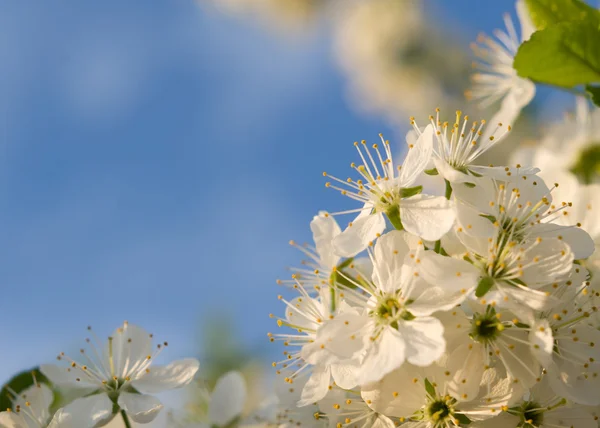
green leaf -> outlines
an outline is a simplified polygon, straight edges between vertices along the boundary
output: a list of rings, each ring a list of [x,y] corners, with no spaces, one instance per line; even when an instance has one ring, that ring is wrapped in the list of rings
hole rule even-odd
[[[434,398],[437,396],[435,388],[426,377],[424,380],[424,383],[426,391],[430,397]]]
[[[480,298],[484,296],[491,288],[494,284],[495,280],[491,277],[487,276],[482,278],[479,282],[475,292],[476,297]]]
[[[12,401],[14,397],[11,391],[19,394],[31,386],[36,382],[49,384],[48,380],[39,370],[37,367],[30,370],[19,373],[12,378],[4,385],[0,391],[0,411],[4,411],[8,409],[12,409]]]
[[[586,87],[586,91],[590,94],[592,102],[597,106],[600,107],[600,86],[595,86],[587,85]]]
[[[530,17],[537,29],[543,29],[550,25],[568,21],[577,21],[587,19],[596,19],[600,24],[600,11],[597,10],[580,0],[525,0],[529,13]]]
[[[600,82],[600,27],[590,19],[584,21],[574,22],[566,22],[550,26],[533,34],[530,40],[523,43],[516,54],[513,65],[519,76],[543,83],[569,88],[574,86],[596,82]]]

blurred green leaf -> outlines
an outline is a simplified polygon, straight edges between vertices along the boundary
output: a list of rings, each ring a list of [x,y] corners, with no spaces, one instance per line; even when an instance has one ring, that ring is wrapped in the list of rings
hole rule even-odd
[[[13,392],[19,394],[34,384],[34,382],[50,384],[48,380],[39,370],[37,367],[30,370],[21,372],[13,377],[4,385],[0,391],[0,410],[3,411],[7,409],[12,409]]]
[[[514,61],[514,66],[519,76],[531,79],[538,82],[569,88],[577,85],[600,82],[600,27],[590,19],[582,21],[556,24],[533,34],[530,40],[522,44],[518,51]]]
[[[591,99],[592,101],[596,106],[600,107],[600,86],[595,86],[587,85],[586,87],[586,91],[591,95]]]
[[[571,172],[577,176],[583,183],[588,184],[594,182],[599,175],[600,177],[600,141],[596,142],[590,142],[586,147],[581,150],[577,161],[571,170]]]
[[[600,11],[597,10],[580,0],[525,0],[530,16],[537,29],[543,29],[551,25],[567,21],[577,21],[587,19],[593,19],[600,25]]]

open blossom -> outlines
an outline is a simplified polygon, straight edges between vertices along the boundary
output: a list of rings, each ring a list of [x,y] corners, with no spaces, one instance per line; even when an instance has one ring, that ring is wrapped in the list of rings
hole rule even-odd
[[[429,116],[430,125],[434,131],[434,139],[432,153],[432,160],[439,174],[445,179],[452,183],[472,182],[478,177],[484,176],[493,177],[501,179],[516,173],[525,174],[534,174],[540,170],[536,168],[517,168],[482,166],[475,164],[478,158],[501,141],[511,129],[511,125],[500,122],[495,116],[489,124],[484,120],[469,122],[469,116],[463,116],[462,111],[457,111],[453,123],[440,120],[440,110],[436,108],[436,116]],[[421,137],[424,132],[418,125],[415,118],[411,116],[411,123],[417,136]]]
[[[489,369],[480,384],[481,393],[468,397],[456,394],[448,387],[447,380],[450,376],[448,369],[441,364],[435,364],[426,368],[406,366],[391,373],[378,382],[367,385],[362,389],[362,395],[372,409],[386,415],[394,416],[404,423],[402,426],[413,428],[445,428],[456,427],[492,418],[510,404],[515,394],[515,384],[509,379],[499,375],[494,369]]]
[[[397,418],[387,416],[374,410],[369,405],[357,391],[349,391],[334,387],[323,400],[319,401],[319,411],[315,416],[318,420],[327,419],[329,427],[370,428],[395,428],[401,421]]]
[[[112,410],[106,410],[105,406],[112,404],[107,396],[99,401],[109,401],[99,406],[98,401],[91,397],[81,398],[75,400],[65,407],[60,409],[52,416],[50,409],[54,399],[54,395],[51,389],[46,385],[36,383],[13,398],[13,408],[0,413],[0,428],[90,428],[101,426],[112,417]]]
[[[355,283],[356,290],[347,290],[344,294],[354,299],[356,307],[348,307],[318,330],[316,343],[337,356],[342,362],[360,357],[360,367],[357,372],[358,383],[363,384],[377,380],[399,367],[406,361],[419,366],[429,365],[443,354],[445,347],[442,324],[432,313],[449,310],[463,301],[467,296],[464,290],[474,287],[477,282],[478,274],[470,264],[421,249],[411,252],[404,238],[404,232],[392,231],[379,238],[372,255],[374,268],[371,282]],[[436,265],[444,268],[432,269]]]
[[[377,144],[373,145],[374,155],[368,148],[365,142],[355,144],[362,161],[361,165],[351,164],[352,168],[360,175],[360,179],[354,180],[350,178],[342,180],[326,173],[323,174],[336,182],[328,182],[326,185],[363,204],[361,208],[340,213],[356,212],[360,213],[333,242],[334,249],[339,255],[351,257],[362,251],[386,229],[385,216],[398,229],[403,229],[428,241],[439,240],[452,226],[455,218],[453,204],[445,198],[421,194],[422,186],[415,186],[416,179],[422,174],[430,160],[434,135],[432,127],[428,125],[416,141],[409,143],[408,153],[402,166],[395,167],[388,141],[382,141],[385,152],[382,154]]]
[[[448,372],[448,388],[456,395],[467,399],[477,396],[481,379],[490,367],[500,368],[513,381],[527,388],[535,384],[541,376],[542,367],[533,354],[528,339],[529,331],[520,327],[521,319],[511,311],[495,308],[491,306],[480,307],[476,305],[467,312],[458,309],[441,317],[446,327],[446,337],[448,341],[448,358],[446,365]]]
[[[583,406],[570,403],[562,397],[555,394],[549,386],[548,382],[546,377],[532,388],[526,396],[518,396],[519,401],[504,409],[497,417],[471,425],[475,428],[496,428],[519,427],[553,428],[560,427],[587,428],[598,428],[598,422],[587,409]]]
[[[498,234],[506,240],[521,243],[538,239],[557,238],[566,243],[574,254],[575,259],[585,259],[594,253],[594,243],[590,235],[581,227],[581,223],[576,223],[571,220],[573,215],[586,210],[590,201],[577,200],[574,204],[571,199],[561,200],[553,197],[561,187],[558,182],[550,189],[540,177],[535,175],[514,175],[501,180],[479,179],[475,188],[463,185],[455,186],[455,195],[458,201],[457,207],[458,225],[467,235],[483,237],[492,237]],[[568,197],[572,196],[563,193],[556,196]]]
[[[497,41],[485,35],[480,35],[476,43],[472,45],[472,49],[481,62],[474,64],[480,70],[472,76],[474,84],[471,90],[467,92],[467,97],[479,101],[485,106],[501,100],[500,115],[504,121],[512,122],[523,108],[531,101],[535,94],[535,85],[530,80],[519,77],[513,66],[514,58],[521,43],[529,39],[535,28],[532,23],[524,0],[517,0],[516,8],[521,28],[521,37],[518,36],[517,31],[509,15],[505,15],[504,19],[507,31],[498,30],[494,31]]]
[[[318,339],[318,332],[323,326],[326,320],[331,319],[348,305],[339,297],[347,291],[335,291],[334,285],[320,288],[316,297],[311,297],[299,280],[294,289],[300,292],[299,296],[290,301],[280,298],[286,305],[285,318],[279,320],[277,325],[294,329],[294,333],[268,334],[272,341],[282,341],[286,348],[285,359],[279,362],[274,362],[272,366],[280,368],[276,374],[286,373],[285,381],[292,385],[296,385],[297,378],[307,378],[301,384],[302,390],[298,405],[302,407],[316,402],[324,398],[334,382],[343,388],[350,389],[357,385],[355,373],[358,366],[358,361],[336,361],[327,349],[322,348]]]
[[[157,346],[156,350],[152,350],[152,336],[142,328],[126,322],[109,337],[107,343],[102,346],[89,327],[92,337],[86,340],[91,349],[81,349],[79,360],[72,359],[62,352],[57,359],[68,363],[64,365],[42,365],[39,370],[55,384],[61,386],[79,388],[82,394],[88,395],[89,405],[95,408],[97,413],[113,416],[113,404],[117,404],[134,422],[145,423],[152,421],[163,407],[159,400],[150,394],[181,387],[190,383],[200,366],[196,359],[179,360],[165,366],[152,365],[156,356],[167,346],[166,342]],[[90,419],[95,414],[87,414]]]

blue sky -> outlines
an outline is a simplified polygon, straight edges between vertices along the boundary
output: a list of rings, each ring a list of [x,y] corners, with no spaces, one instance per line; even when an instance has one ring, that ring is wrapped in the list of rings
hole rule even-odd
[[[61,350],[79,347],[87,325],[106,335],[123,320],[138,323],[171,343],[170,357],[196,353],[200,329],[224,316],[232,316],[242,342],[255,350],[268,346],[265,333],[274,327],[267,314],[281,310],[274,281],[300,258],[287,244],[289,239],[310,240],[308,222],[319,209],[334,209],[344,202],[323,187],[322,170],[345,171],[353,158],[352,141],[376,138],[379,131],[398,139],[399,132],[379,118],[358,113],[346,100],[346,81],[332,58],[330,32],[322,24],[308,34],[291,36],[184,0],[78,2],[0,1],[0,288],[3,292],[0,302],[0,381],[18,371],[52,359]],[[479,33],[502,25],[502,12],[513,9],[513,2],[429,1],[425,4],[433,19],[449,28],[467,45]]]

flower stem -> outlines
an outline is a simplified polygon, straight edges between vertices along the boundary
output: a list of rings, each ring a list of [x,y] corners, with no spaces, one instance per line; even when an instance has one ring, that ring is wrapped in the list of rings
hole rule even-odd
[[[126,428],[132,428],[131,422],[130,422],[128,417],[125,411],[125,410],[122,409],[120,412],[124,422]]]

